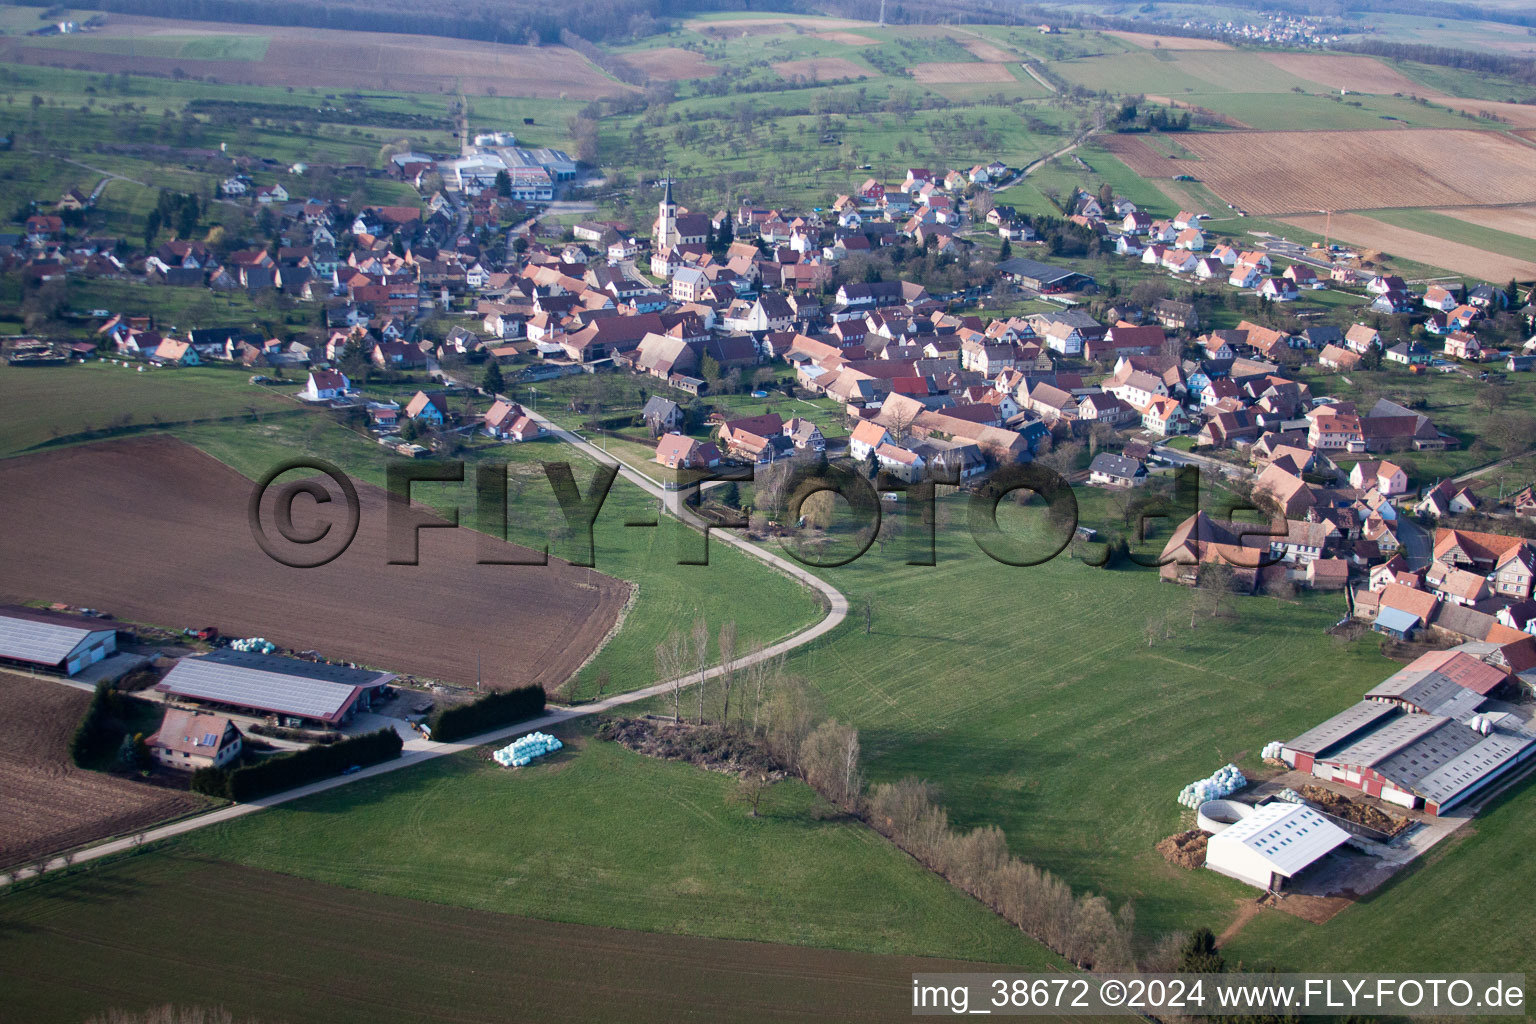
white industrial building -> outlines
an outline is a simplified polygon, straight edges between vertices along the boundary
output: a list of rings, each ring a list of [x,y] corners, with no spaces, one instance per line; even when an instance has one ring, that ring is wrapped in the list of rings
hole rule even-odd
[[[1265,890],[1280,890],[1285,884],[1348,840],[1348,834],[1311,808],[1301,804],[1276,801],[1256,808],[1235,823],[1212,835],[1208,841],[1205,867]]]
[[[115,628],[103,624],[102,620],[90,617],[45,611],[18,606],[0,607],[0,662],[72,676],[117,652],[117,633]]]

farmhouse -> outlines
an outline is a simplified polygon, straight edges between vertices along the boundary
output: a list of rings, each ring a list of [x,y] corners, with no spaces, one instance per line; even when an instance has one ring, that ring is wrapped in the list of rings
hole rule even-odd
[[[200,656],[183,657],[154,689],[172,698],[262,715],[275,715],[284,725],[334,727],[350,721],[359,710],[366,711],[394,677],[394,674],[233,650],[225,648]]]
[[[2,606],[0,610],[0,663],[71,676],[117,652],[117,631],[97,618],[45,611],[18,606]]]
[[[242,735],[233,722],[226,717],[170,708],[165,713],[159,729],[144,741],[157,763],[177,770],[190,771],[210,767],[221,767],[238,756],[242,748]]]

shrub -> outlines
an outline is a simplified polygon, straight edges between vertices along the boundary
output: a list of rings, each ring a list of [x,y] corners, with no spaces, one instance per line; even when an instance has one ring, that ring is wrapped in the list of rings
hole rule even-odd
[[[236,769],[228,774],[226,795],[229,799],[242,802],[302,785],[338,774],[353,766],[366,766],[399,757],[404,742],[393,728],[385,728],[328,746],[318,746],[270,758]]]
[[[209,766],[196,769],[192,775],[189,788],[193,792],[217,798],[229,799],[229,771],[223,767]]]
[[[104,758],[118,742],[113,726],[113,722],[121,710],[120,699],[107,682],[97,685],[87,709],[72,737],[70,745],[71,758],[76,766],[85,767]]]
[[[512,690],[492,693],[472,702],[439,710],[429,721],[432,740],[450,742],[530,718],[543,712],[546,698],[543,688],[536,684]]]

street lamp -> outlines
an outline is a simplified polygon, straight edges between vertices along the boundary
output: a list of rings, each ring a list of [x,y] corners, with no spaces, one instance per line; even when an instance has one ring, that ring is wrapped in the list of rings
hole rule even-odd
[[[529,390],[534,411],[537,411],[537,388],[530,386]]]

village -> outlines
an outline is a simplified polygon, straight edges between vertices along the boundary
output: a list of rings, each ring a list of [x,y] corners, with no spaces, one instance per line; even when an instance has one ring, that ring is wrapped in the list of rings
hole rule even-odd
[[[824,542],[836,531],[763,483],[786,470],[856,472],[887,496],[930,483],[945,497],[981,494],[1015,468],[1039,463],[1104,501],[1176,507],[1177,479],[1199,476],[1210,498],[1150,529],[1126,516],[1132,543],[1150,548],[1170,601],[1333,594],[1342,641],[1378,634],[1405,665],[1345,708],[1315,707],[1322,724],[1265,747],[1266,777],[1192,804],[1198,826],[1176,839],[1172,863],[1211,868],[1326,921],[1346,892],[1364,895],[1467,822],[1536,753],[1536,493],[1528,476],[1494,495],[1479,476],[1536,446],[1515,417],[1491,467],[1455,459],[1467,442],[1423,404],[1359,389],[1351,373],[1453,384],[1491,416],[1536,365],[1536,294],[1515,284],[1412,282],[1341,246],[1218,236],[1198,210],[1158,219],[1108,189],[1072,191],[1059,219],[1021,214],[992,195],[1025,172],[996,158],[957,169],[906,167],[899,181],[871,177],[824,209],[790,210],[749,202],[701,213],[670,176],[638,187],[656,209],[650,225],[573,217],[563,195],[584,172],[564,151],[523,147],[499,130],[452,156],[399,151],[381,173],[418,191],[421,205],[366,205],[290,193],[268,169],[226,177],[217,201],[250,210],[264,232],[229,248],[179,230],[147,247],[73,231],[92,199],[73,191],[0,242],[4,265],[36,293],[85,278],[134,282],[136,307],[60,312],[73,333],[32,332],[4,341],[3,357],[16,371],[89,362],[174,382],[185,367],[226,368],[257,391],[327,415],[391,456],[424,459],[562,444],[615,461],[663,508],[747,528],[744,548],[809,530]],[[207,632],[171,640],[175,657],[119,653],[134,637],[82,608],[0,607],[0,663],[88,686],[157,668],[142,694],[157,715],[117,756],[125,765],[193,776],[192,791],[235,800],[259,793],[231,783],[259,753],[316,751],[317,777],[365,771],[402,751],[444,753],[443,709],[472,700],[466,687]],[[264,323],[190,321],[183,296],[240,295],[279,313]],[[165,214],[195,226],[201,214],[190,196]],[[1305,300],[1322,292],[1347,298],[1325,316]],[[1073,522],[1073,557],[1100,536]],[[1168,636],[1148,623],[1148,647]]]

